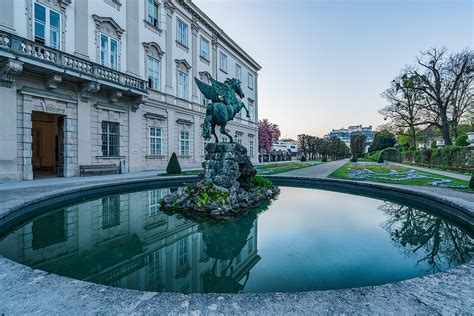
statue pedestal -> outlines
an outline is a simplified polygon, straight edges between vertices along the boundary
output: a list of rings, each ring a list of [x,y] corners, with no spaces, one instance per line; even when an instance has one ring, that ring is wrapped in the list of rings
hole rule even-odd
[[[211,143],[206,146],[207,152],[203,164],[205,180],[211,182],[217,186],[229,189],[238,189],[239,187],[248,188],[252,177],[256,176],[256,171],[247,155],[247,149],[239,143]]]
[[[203,163],[204,179],[196,184],[165,196],[160,202],[162,210],[188,213],[201,216],[216,217],[232,216],[269,201],[279,193],[279,188],[269,184],[264,185],[254,182],[256,171],[247,155],[247,149],[239,143],[211,143],[206,146],[206,159]]]

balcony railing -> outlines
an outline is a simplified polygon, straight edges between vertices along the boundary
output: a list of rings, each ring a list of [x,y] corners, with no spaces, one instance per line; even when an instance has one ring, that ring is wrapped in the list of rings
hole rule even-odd
[[[136,77],[131,76],[96,63],[87,60],[46,46],[9,33],[1,31],[0,34],[0,51],[4,51],[29,58],[33,60],[59,67],[78,73],[78,75],[83,74],[99,80],[105,81],[120,85],[125,88],[137,90],[141,92],[147,92],[147,85],[146,81]]]

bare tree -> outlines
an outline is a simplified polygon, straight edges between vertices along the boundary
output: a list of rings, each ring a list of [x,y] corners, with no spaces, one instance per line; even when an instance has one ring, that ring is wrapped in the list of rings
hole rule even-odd
[[[459,88],[466,74],[470,72],[471,67],[471,63],[470,53],[463,54],[458,58],[447,58],[447,49],[433,48],[429,50],[421,53],[421,56],[417,58],[417,67],[401,77],[406,80],[406,87],[413,89],[422,93],[424,100],[422,104],[428,115],[429,123],[440,128],[442,136],[446,145],[452,145],[450,134],[450,120],[448,116],[448,110],[452,102],[454,95]]]
[[[382,93],[382,96],[389,104],[378,112],[386,118],[390,119],[390,130],[398,132],[408,130],[412,146],[416,147],[416,128],[422,125],[426,125],[426,123],[423,119],[423,109],[421,105],[422,99],[422,93],[418,90],[410,88],[411,81],[408,79],[401,79],[406,77],[404,74],[394,79],[391,84],[391,87]]]

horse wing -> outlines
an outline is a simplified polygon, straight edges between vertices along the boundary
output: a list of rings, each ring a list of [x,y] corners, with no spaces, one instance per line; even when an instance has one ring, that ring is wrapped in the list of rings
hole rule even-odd
[[[219,98],[219,94],[218,92],[213,85],[209,85],[195,77],[195,81],[199,89],[207,99],[211,100],[213,102],[219,102],[222,100]]]
[[[223,101],[225,104],[230,105],[234,103],[235,103],[235,94],[231,87],[228,84],[222,83],[212,78],[210,79],[211,81],[212,87],[214,87],[219,96],[223,99],[218,101]]]

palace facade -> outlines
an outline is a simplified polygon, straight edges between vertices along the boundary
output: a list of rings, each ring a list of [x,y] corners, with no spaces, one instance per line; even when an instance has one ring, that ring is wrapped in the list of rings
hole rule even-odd
[[[246,146],[253,162],[257,160],[258,85],[257,80],[260,66],[190,0],[3,0],[0,13],[0,96],[2,103],[0,110],[0,180],[28,180],[43,176],[55,176],[71,177],[79,175],[79,165],[122,163],[122,172],[165,169],[171,154],[175,151],[183,168],[199,167],[203,159],[205,142],[200,133],[208,102],[199,91],[194,81],[194,77],[207,81],[210,75],[220,81],[230,78],[240,79],[245,96],[243,101],[249,109],[251,118],[239,114],[227,127],[235,141]]]

